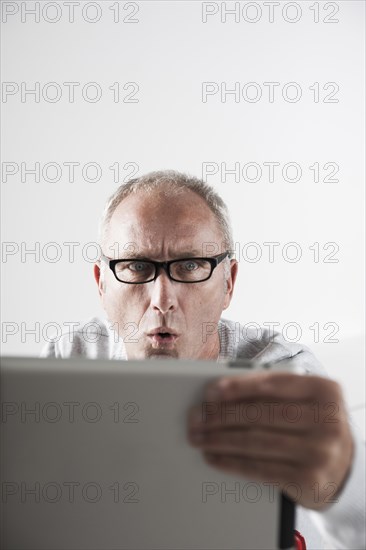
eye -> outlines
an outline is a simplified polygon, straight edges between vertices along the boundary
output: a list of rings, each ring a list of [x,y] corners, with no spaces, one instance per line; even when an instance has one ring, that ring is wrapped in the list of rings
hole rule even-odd
[[[174,280],[185,282],[196,282],[203,281],[210,277],[211,266],[210,262],[203,259],[195,258],[188,258],[184,259],[173,262],[171,274],[173,275]]]
[[[182,263],[182,268],[187,271],[193,271],[197,269],[198,269],[199,266],[197,262],[192,260],[185,261],[187,262]]]
[[[137,272],[141,272],[151,269],[151,264],[147,263],[148,262],[134,261],[136,262],[132,262],[126,267],[132,271]]]

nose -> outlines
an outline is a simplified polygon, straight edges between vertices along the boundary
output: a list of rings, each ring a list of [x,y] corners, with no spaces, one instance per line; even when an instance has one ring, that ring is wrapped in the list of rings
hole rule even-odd
[[[168,275],[164,269],[160,269],[160,272],[155,280],[150,283],[151,287],[151,307],[155,310],[157,310],[163,314],[165,314],[170,311],[175,311],[177,308],[177,292],[176,285],[180,283],[175,283],[169,279]]]

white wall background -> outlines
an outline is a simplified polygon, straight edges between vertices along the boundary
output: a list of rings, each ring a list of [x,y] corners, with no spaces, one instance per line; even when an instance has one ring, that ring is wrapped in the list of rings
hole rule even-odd
[[[280,330],[290,321],[301,327],[301,341],[310,346],[333,376],[342,382],[351,407],[364,404],[364,171],[364,32],[365,4],[361,1],[313,2],[202,2],[115,2],[103,1],[74,4],[74,21],[70,23],[71,7],[62,2],[4,2],[2,2],[2,138],[2,355],[37,355],[54,326],[102,314],[92,273],[97,235],[97,222],[105,201],[118,185],[110,166],[119,164],[119,184],[134,171],[139,174],[158,169],[177,169],[201,177],[206,162],[217,171],[206,179],[220,192],[231,210],[240,267],[236,298],[226,316],[244,323],[278,322]],[[235,99],[234,94],[221,97],[219,92],[202,100],[202,82],[213,82],[231,89],[238,83],[241,93],[246,83],[255,82],[263,97],[251,103],[255,90],[253,86]],[[298,163],[302,173],[298,182],[285,181],[281,171],[288,162]],[[245,181],[241,170],[249,163],[257,163],[263,172],[258,181]],[[295,242],[302,255],[298,262],[286,261],[281,254],[288,242]],[[138,85],[134,103],[122,102],[133,88],[122,88],[129,81]],[[95,88],[84,86],[94,81],[103,95],[98,102],[87,101],[82,94],[93,100]],[[81,171],[86,163],[98,163],[100,176],[92,183],[96,170]],[[269,180],[267,162],[279,162],[273,182]],[[230,170],[239,162],[239,178],[221,171],[221,164]],[[302,94],[297,102],[291,102],[296,88],[283,87],[293,81]],[[120,83],[120,101],[116,103],[110,85]],[[274,261],[270,263],[267,242],[276,242]],[[76,82],[74,102],[70,102],[67,82]],[[39,101],[23,90],[34,88],[40,86]],[[40,180],[24,170],[34,168],[39,162]],[[331,182],[324,180],[335,164],[338,170]],[[76,162],[74,181],[70,181],[69,162]],[[320,163],[319,182],[314,181],[314,163]],[[249,261],[257,252],[251,243],[263,254],[257,262]],[[224,17],[224,12],[237,6],[238,14]],[[275,82],[273,102],[266,82]],[[319,262],[315,260],[313,244],[319,242]],[[58,177],[54,167],[44,168],[49,162],[60,165]],[[315,101],[314,83],[319,83],[319,100]],[[203,12],[215,12],[203,23]],[[365,411],[357,408],[360,424]],[[248,171],[248,179],[255,178],[253,168]],[[61,95],[58,101],[51,101],[58,90]],[[287,180],[294,177],[294,170],[289,169]],[[293,328],[286,335],[297,338]],[[73,258],[70,252],[71,243],[75,243]],[[320,338],[313,336],[318,325]],[[291,258],[296,249],[287,249]],[[113,21],[119,9],[119,22]]]

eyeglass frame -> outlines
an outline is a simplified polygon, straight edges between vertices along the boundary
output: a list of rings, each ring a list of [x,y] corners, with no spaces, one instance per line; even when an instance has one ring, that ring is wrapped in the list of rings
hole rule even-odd
[[[100,261],[104,261],[109,267],[113,273],[117,281],[126,284],[144,284],[155,281],[159,275],[161,267],[166,273],[169,279],[175,282],[186,284],[199,283],[204,282],[210,279],[216,267],[227,257],[231,258],[234,253],[227,251],[219,255],[211,257],[191,257],[183,258],[162,262],[141,258],[119,259],[113,259],[109,258],[102,253],[100,257]],[[170,273],[170,265],[176,262],[180,262],[186,260],[204,260],[209,262],[211,266],[211,271],[208,277],[195,281],[182,281],[173,278]],[[131,262],[136,261],[147,262],[154,265],[155,269],[155,276],[147,281],[135,282],[121,281],[117,276],[115,272],[115,266],[120,262]]]

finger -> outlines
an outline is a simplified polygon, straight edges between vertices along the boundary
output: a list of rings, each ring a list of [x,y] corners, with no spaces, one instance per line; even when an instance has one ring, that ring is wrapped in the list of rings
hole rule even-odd
[[[321,467],[327,464],[331,457],[333,452],[332,446],[322,439],[316,439],[311,435],[305,439],[302,435],[291,435],[262,430],[221,430],[206,432],[190,432],[189,440],[193,445],[202,449],[202,451],[220,455],[229,455],[260,460],[282,462],[289,464],[296,464],[302,467]]]
[[[310,401],[316,399],[322,399],[333,400],[337,401],[342,395],[341,389],[338,383],[332,380],[318,376],[304,376],[295,374],[280,372],[262,372],[258,373],[250,373],[246,375],[223,377],[208,385],[205,392],[205,399],[209,401],[230,401],[262,399],[293,400],[293,401],[304,400]]]
[[[298,465],[289,463],[277,462],[273,462],[232,455],[222,455],[210,453],[206,453],[204,456],[205,461],[212,466],[226,472],[239,475],[251,480],[255,480],[272,484],[279,490],[284,490],[293,500],[297,501],[301,495],[301,486],[310,486],[313,482],[313,476],[310,470],[309,473],[303,472],[299,477]]]
[[[251,481],[243,484],[241,495],[245,498],[250,498],[250,502],[257,501],[264,494],[273,499],[274,491],[282,491],[290,497],[293,501],[311,509],[321,509],[338,500],[336,496],[340,487],[337,482],[322,479],[322,477],[317,476],[317,472],[311,469],[299,469],[297,465],[273,462],[269,462],[234,456],[225,456],[208,453],[203,456],[209,465],[222,471],[241,476]],[[257,494],[253,497],[254,479],[262,484],[257,486]],[[225,483],[221,489],[221,497],[226,498],[226,488]],[[250,485],[251,497],[247,491],[243,492],[246,485]],[[229,492],[232,498],[232,483],[228,486]]]
[[[317,402],[269,401],[227,401],[221,402],[213,401],[209,402],[205,401],[200,406],[192,407],[188,416],[188,422],[190,429],[207,430],[238,427],[247,428],[253,427],[258,428],[270,428],[301,433],[307,431],[332,433],[340,424],[344,416],[342,409],[337,402],[322,403],[321,405]]]

